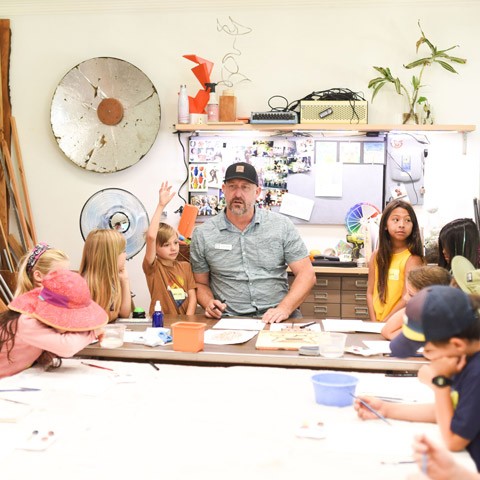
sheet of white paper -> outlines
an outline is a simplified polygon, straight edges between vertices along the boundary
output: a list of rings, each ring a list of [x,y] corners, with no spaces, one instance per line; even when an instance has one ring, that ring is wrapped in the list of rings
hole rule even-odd
[[[314,204],[314,200],[288,193],[285,193],[282,197],[282,203],[279,211],[283,214],[288,215],[299,218],[309,221],[310,220]]]
[[[240,344],[248,341],[257,335],[257,331],[233,330],[227,330],[211,329],[204,332],[204,344],[225,345]]]
[[[326,319],[322,320],[324,331],[343,332],[357,332],[376,333],[380,333],[385,323],[377,322],[368,322],[360,320],[336,319]]]
[[[215,329],[222,329],[245,330],[252,330],[259,331],[264,329],[265,324],[262,320],[256,319],[237,317],[225,317],[218,321],[213,327]]]
[[[367,348],[368,348],[375,351],[379,354],[389,354],[391,353],[390,346],[390,341],[386,340],[370,341],[364,340],[363,342]]]
[[[270,324],[270,331],[280,331],[286,328],[291,328],[293,324],[286,321],[282,323],[276,323]],[[304,325],[309,325],[303,328],[306,330],[319,331],[320,331],[320,324],[316,322],[312,326],[307,324],[311,322],[304,322],[302,323],[295,323],[294,327],[300,327]]]

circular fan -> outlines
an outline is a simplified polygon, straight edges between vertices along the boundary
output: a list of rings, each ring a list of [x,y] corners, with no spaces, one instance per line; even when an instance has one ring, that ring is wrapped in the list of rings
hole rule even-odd
[[[348,232],[351,234],[357,233],[361,226],[366,224],[370,218],[373,218],[380,214],[380,210],[375,206],[369,203],[363,202],[364,203],[359,203],[350,208],[350,209],[347,213],[345,221]]]
[[[51,122],[53,133],[61,149],[69,159],[84,169],[102,173],[108,173],[123,170],[138,162],[150,149],[157,135],[160,124],[160,106],[158,94],[153,84],[143,72],[133,65],[123,60],[109,57],[97,57],[85,61],[72,68],[61,80],[54,93],[51,105]]]
[[[80,216],[80,229],[84,241],[91,230],[98,229],[115,229],[124,234],[126,241],[126,246],[127,260],[139,253],[145,244],[144,233],[147,229],[149,224],[148,215],[142,203],[133,195],[129,192],[124,190],[111,188],[102,190],[96,193],[89,198],[83,207]]]

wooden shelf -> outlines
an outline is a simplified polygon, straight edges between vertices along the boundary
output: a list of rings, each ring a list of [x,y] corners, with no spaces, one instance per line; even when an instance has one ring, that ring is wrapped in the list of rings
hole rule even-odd
[[[410,124],[406,125],[384,124],[259,124],[237,123],[219,123],[211,124],[175,124],[174,128],[176,132],[214,131],[265,131],[288,132],[302,131],[306,132],[311,131],[323,131],[342,132],[346,131],[365,132],[414,132],[455,132],[466,133],[475,131],[476,125],[422,125]]]

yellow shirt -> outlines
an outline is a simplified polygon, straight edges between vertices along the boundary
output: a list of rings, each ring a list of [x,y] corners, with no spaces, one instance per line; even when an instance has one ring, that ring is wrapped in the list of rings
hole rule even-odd
[[[410,251],[407,249],[399,253],[391,255],[392,257],[388,272],[387,287],[387,293],[386,302],[384,303],[380,300],[378,292],[378,267],[375,262],[375,279],[373,299],[375,314],[377,321],[384,321],[397,303],[401,300],[405,282],[405,266],[408,259],[411,255]]]

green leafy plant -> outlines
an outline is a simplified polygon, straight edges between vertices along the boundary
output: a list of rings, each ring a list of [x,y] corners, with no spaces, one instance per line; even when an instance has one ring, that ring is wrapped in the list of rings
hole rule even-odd
[[[394,77],[389,67],[372,67],[381,75],[369,81],[368,88],[373,89],[372,102],[380,90],[387,84],[393,84],[397,93],[406,97],[408,104],[409,111],[405,114],[403,123],[408,123],[412,118],[416,123],[420,123],[416,110],[416,106],[420,105],[426,114],[425,119],[430,123],[434,123],[431,119],[431,107],[425,96],[419,96],[420,90],[424,86],[422,83],[423,75],[427,67],[437,64],[449,72],[454,73],[458,73],[451,64],[466,64],[466,59],[453,56],[447,53],[460,46],[456,45],[442,50],[435,46],[425,35],[421,26],[420,21],[417,22],[421,33],[421,37],[416,43],[416,51],[417,55],[422,45],[426,45],[429,50],[429,55],[418,59],[408,64],[402,66],[406,69],[420,68],[420,74],[412,76],[409,87],[410,92],[398,77]]]

